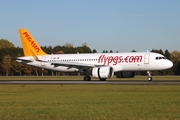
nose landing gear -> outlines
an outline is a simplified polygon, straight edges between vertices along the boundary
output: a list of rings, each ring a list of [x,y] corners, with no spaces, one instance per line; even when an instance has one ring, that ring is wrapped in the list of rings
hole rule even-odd
[[[148,77],[148,81],[152,81],[152,77],[149,70],[148,72],[147,70]]]

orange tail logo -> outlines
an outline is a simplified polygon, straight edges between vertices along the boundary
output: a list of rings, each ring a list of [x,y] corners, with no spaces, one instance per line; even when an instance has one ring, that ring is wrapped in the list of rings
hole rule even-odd
[[[46,54],[40,47],[30,34],[26,29],[19,29],[20,38],[22,43],[23,51],[25,56],[32,56],[32,52],[36,55],[45,55]]]

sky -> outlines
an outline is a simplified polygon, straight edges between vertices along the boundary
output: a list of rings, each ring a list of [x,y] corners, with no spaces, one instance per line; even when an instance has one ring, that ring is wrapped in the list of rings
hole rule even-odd
[[[37,42],[41,46],[51,46],[53,47],[58,45],[62,46],[68,43],[73,44],[73,47],[80,46],[85,42],[91,49],[95,49],[99,52],[102,52],[103,50],[125,52],[129,52],[133,50],[140,52],[155,49],[167,50],[171,52],[175,50],[180,51],[180,0],[31,0],[27,1],[23,0],[0,0],[0,39],[6,39],[11,42],[17,47],[21,47],[21,44],[18,32],[18,28],[26,28]]]

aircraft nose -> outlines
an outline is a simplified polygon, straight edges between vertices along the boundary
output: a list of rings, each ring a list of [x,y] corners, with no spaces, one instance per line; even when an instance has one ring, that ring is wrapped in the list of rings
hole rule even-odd
[[[167,65],[169,69],[170,68],[173,66],[173,63],[169,60]]]

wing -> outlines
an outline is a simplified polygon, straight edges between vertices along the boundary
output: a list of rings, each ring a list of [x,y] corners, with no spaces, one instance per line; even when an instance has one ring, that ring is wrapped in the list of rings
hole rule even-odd
[[[50,64],[56,66],[54,67],[63,66],[71,68],[91,68],[100,66],[104,66],[102,65],[97,64],[99,65],[92,64],[89,64],[74,62],[54,62]]]

